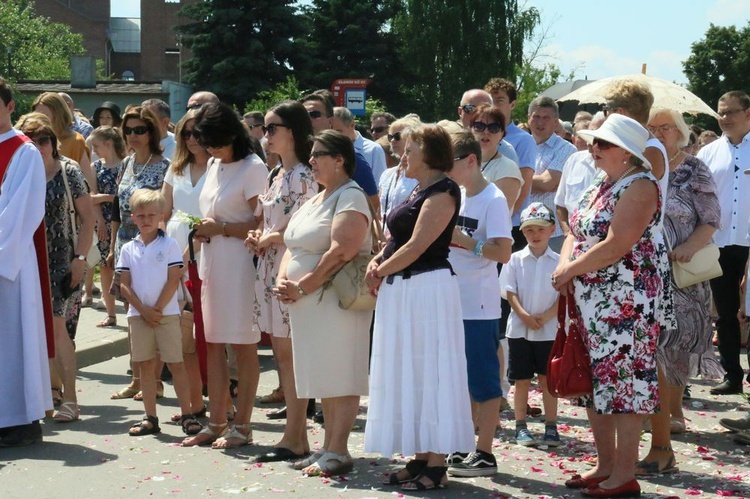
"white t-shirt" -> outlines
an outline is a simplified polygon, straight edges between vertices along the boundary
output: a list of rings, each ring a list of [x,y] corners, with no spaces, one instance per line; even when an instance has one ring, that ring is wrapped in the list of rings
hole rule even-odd
[[[594,159],[588,150],[576,152],[569,157],[565,163],[559,185],[554,199],[557,206],[564,207],[568,212],[569,217],[577,208],[584,193],[591,185],[597,173]]]
[[[147,245],[142,242],[140,234],[123,246],[116,267],[117,271],[128,271],[131,276],[131,288],[142,303],[147,306],[154,306],[168,280],[168,269],[175,266],[183,267],[182,253],[176,240],[165,235],[160,229],[156,239]],[[163,315],[179,315],[180,311],[176,292],[162,311]],[[127,312],[127,317],[140,316],[139,312],[132,305]]]
[[[559,255],[548,247],[546,252],[539,258],[535,257],[527,245],[524,249],[512,254],[509,263],[503,266],[499,279],[502,297],[507,299],[507,293],[511,292],[517,295],[522,306],[529,314],[541,314],[551,307],[558,297],[558,292],[552,287],[551,276],[558,264]],[[540,330],[529,330],[515,312],[511,310],[506,330],[506,338],[524,338],[530,341],[550,341],[555,339],[557,327],[557,320],[547,321]]]
[[[176,147],[176,141],[172,132],[168,132],[167,136],[165,138],[161,139],[160,144],[163,149],[162,156],[172,161]]]
[[[522,186],[524,182],[523,177],[517,164],[506,156],[499,155],[499,156],[487,162],[483,163],[481,169],[484,177],[489,181],[493,183],[503,178],[514,178],[520,181]]]
[[[499,295],[499,284],[497,278],[497,265],[495,261],[475,256],[471,250],[451,246],[449,260],[458,278],[464,320],[485,320],[501,318],[501,309]],[[500,189],[490,183],[483,191],[469,198],[461,187],[462,199],[457,225],[465,234],[476,240],[484,240],[496,238],[504,238],[512,240],[510,214],[505,197]]]

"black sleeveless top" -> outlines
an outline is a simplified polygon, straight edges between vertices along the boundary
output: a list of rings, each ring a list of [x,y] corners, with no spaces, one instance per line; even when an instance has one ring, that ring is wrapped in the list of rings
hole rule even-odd
[[[454,181],[446,177],[436,182],[392,209],[387,216],[386,221],[391,236],[384,250],[383,257],[387,259],[408,241],[412,236],[420,210],[426,199],[432,195],[446,192],[454,198],[455,204],[455,211],[449,223],[435,241],[410,265],[398,273],[407,278],[411,275],[439,269],[452,269],[448,259],[449,247],[457,220],[461,201],[460,189]]]

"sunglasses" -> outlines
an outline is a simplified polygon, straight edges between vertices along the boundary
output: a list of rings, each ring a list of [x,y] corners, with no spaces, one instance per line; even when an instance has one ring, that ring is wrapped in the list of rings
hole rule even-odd
[[[462,109],[464,113],[472,113],[478,107],[475,105],[470,104],[460,105],[460,109]]]
[[[594,138],[592,142],[592,146],[597,146],[599,150],[607,150],[615,147],[619,147],[617,145],[598,138]]]
[[[193,130],[183,129],[180,135],[181,135],[182,139],[187,140],[188,140],[192,137],[194,137],[197,141],[198,137],[197,134],[198,133]]]
[[[149,128],[146,126],[141,126],[131,127],[125,126],[124,128],[123,126],[123,131],[124,135],[129,135],[133,134],[138,135],[143,135],[149,132]]]
[[[49,145],[51,142],[51,137],[48,135],[40,135],[42,136],[37,136],[32,138],[33,142],[39,147],[43,147]]]
[[[194,103],[186,107],[187,112],[188,111],[201,108],[203,104],[199,103]]]
[[[272,136],[276,134],[277,128],[281,127],[289,129],[291,129],[291,127],[284,124],[278,123],[274,123],[261,127],[265,135],[266,133],[270,136]]]
[[[324,115],[323,114],[323,113],[319,111],[315,110],[311,111],[309,111],[308,114],[311,119],[317,119]]]
[[[453,158],[453,161],[456,162],[460,161],[466,158],[471,155],[471,153],[467,153]]]
[[[373,127],[370,129],[371,133],[381,133],[387,130],[387,127],[385,126],[375,126],[377,127]]]
[[[388,141],[400,141],[402,137],[401,132],[395,132],[397,133],[387,135]]]
[[[311,154],[311,158],[317,159],[321,157],[328,156],[335,156],[334,152],[329,151],[325,151],[321,150],[322,151],[312,151]]]
[[[498,123],[486,123],[478,121],[474,121],[476,122],[472,122],[471,127],[475,130],[479,132],[483,132],[486,130],[492,134],[496,134],[502,132],[502,125]]]

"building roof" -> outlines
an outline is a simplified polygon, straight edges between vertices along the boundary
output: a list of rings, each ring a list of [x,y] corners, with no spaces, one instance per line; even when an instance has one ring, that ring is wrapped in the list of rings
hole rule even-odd
[[[161,82],[141,82],[115,81],[97,82],[96,88],[83,88],[71,87],[70,81],[34,81],[28,80],[19,82],[14,86],[18,91],[31,93],[52,92],[98,93],[111,94],[129,94],[133,93],[142,94],[161,94],[166,93]]]

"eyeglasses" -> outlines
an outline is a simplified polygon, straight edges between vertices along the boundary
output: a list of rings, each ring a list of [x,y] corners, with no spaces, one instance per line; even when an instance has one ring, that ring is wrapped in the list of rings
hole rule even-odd
[[[656,134],[658,132],[662,134],[668,133],[668,132],[677,128],[675,125],[663,124],[665,125],[655,126],[648,126],[647,128],[652,134]]]
[[[599,150],[607,150],[615,147],[619,147],[617,145],[598,138],[595,138],[592,142],[592,146],[597,146]]]
[[[138,135],[143,135],[149,132],[149,128],[146,126],[141,126],[131,127],[125,126],[124,128],[123,126],[123,131],[124,135],[129,135],[133,134]]]
[[[188,111],[201,108],[203,104],[199,103],[193,103],[193,104],[186,106],[186,111]]]
[[[253,130],[257,127],[261,127],[262,129],[263,125],[261,124],[255,124],[251,125],[247,125],[248,129],[252,131]]]
[[[468,154],[461,155],[453,158],[453,161],[456,162],[460,161],[466,158],[472,154],[470,153],[466,153]]]
[[[321,157],[328,156],[332,156],[336,155],[332,152],[330,151],[326,151],[320,150],[322,151],[312,151],[311,154],[311,158],[317,159]]]
[[[721,111],[717,113],[719,117],[723,119],[729,117],[733,116],[739,113],[747,110],[749,108],[740,108],[738,109],[737,109]]]
[[[486,130],[492,134],[496,134],[502,132],[502,125],[498,123],[485,123],[480,121],[476,121],[471,123],[471,127],[475,130],[479,132],[483,132]]]
[[[617,109],[619,109],[619,107],[605,105],[605,106],[602,107],[602,110],[606,118],[610,113],[611,113]]]
[[[321,111],[313,110],[314,111],[309,111],[308,114],[311,119],[317,119],[324,115],[323,114]]]
[[[472,104],[466,104],[460,106],[460,110],[461,108],[465,114],[466,113],[470,114],[474,112],[475,109],[476,111],[477,106]]]
[[[48,135],[42,135],[33,137],[32,138],[33,141],[37,147],[43,147],[49,145],[51,142],[51,137]]]
[[[271,123],[273,124],[266,125],[262,127],[263,132],[269,134],[267,135],[271,136],[275,135],[277,128],[280,127],[290,129],[291,127],[284,124],[278,123]]]
[[[197,134],[198,133],[191,129],[183,129],[180,135],[181,135],[182,139],[187,141],[188,140],[192,137],[193,137],[197,140],[198,139]]]
[[[381,133],[387,130],[387,127],[385,126],[375,126],[377,127],[373,127],[370,129],[371,133]]]
[[[389,142],[392,141],[400,141],[402,138],[401,132],[396,132],[393,134],[388,134],[387,137]]]

